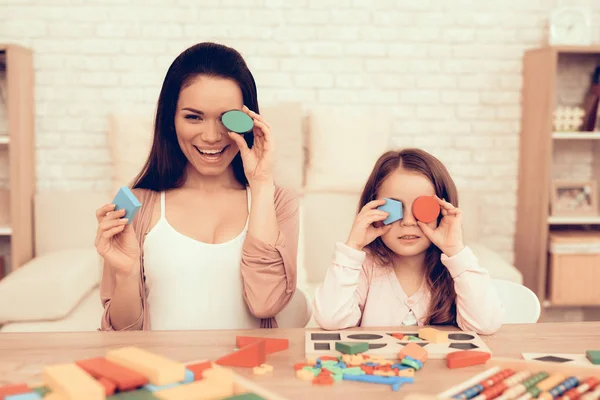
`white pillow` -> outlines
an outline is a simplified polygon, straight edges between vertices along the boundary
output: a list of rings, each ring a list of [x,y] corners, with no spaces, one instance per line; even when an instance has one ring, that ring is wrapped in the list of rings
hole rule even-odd
[[[90,249],[75,249],[59,251],[34,258],[0,281],[0,313],[0,324],[9,322],[26,321],[55,320],[63,318],[70,314],[84,297],[99,285],[101,268],[101,259],[94,248]]]
[[[308,141],[308,168],[306,176],[306,191],[330,191],[346,193],[353,193],[361,191],[378,158],[388,149],[391,133],[391,120],[389,116],[369,110],[359,112],[325,108],[318,108],[310,111]]]

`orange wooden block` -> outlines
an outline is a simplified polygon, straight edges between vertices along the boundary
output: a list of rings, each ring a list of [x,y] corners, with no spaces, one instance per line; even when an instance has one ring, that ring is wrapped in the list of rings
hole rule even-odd
[[[412,211],[415,218],[420,221],[425,223],[429,223],[435,221],[439,215],[440,211],[440,205],[434,197],[430,196],[420,196],[413,202]]]
[[[446,361],[447,367],[452,369],[466,367],[475,365],[484,364],[491,358],[491,354],[486,352],[467,350],[450,353],[446,357]]]
[[[334,378],[330,375],[320,375],[316,377],[315,377],[312,382],[315,385],[333,385],[334,383]]]
[[[203,361],[205,362],[200,362],[195,364],[189,365],[185,367],[194,374],[194,381],[197,381],[203,379],[203,372],[208,369],[212,368],[212,362],[210,361]]]
[[[294,366],[294,369],[297,371],[302,369],[307,366],[311,366],[310,364],[302,362],[298,363],[297,362]]]
[[[106,396],[110,396],[114,394],[116,390],[116,383],[106,378],[102,377],[101,377],[97,379],[100,384],[105,388],[105,392]]]
[[[149,379],[143,375],[133,370],[112,362],[102,357],[97,357],[88,359],[76,361],[76,365],[81,368],[93,377],[97,379],[104,378],[114,383],[119,391],[129,391],[145,385],[149,383]]]
[[[266,363],[266,342],[262,340],[246,346],[215,361],[216,364],[228,366],[241,367],[247,367],[251,368]]]
[[[334,356],[322,356],[318,358],[322,361],[338,361],[338,358]]]
[[[5,396],[21,394],[28,393],[32,392],[32,389],[28,387],[29,386],[23,383],[21,384],[13,384],[0,387],[0,399],[4,399]]]
[[[261,341],[265,341],[266,344],[265,347],[266,354],[270,354],[288,349],[289,345],[289,339],[269,338],[258,337],[240,336],[236,336],[236,347],[240,349],[245,347],[251,344]]]
[[[392,333],[392,337],[397,338],[395,339],[401,340],[403,339],[405,335],[401,333]]]
[[[420,361],[424,364],[428,358],[428,353],[426,349],[415,343],[410,343],[405,345],[399,353],[398,356],[399,359],[403,359],[407,356],[409,356]]]

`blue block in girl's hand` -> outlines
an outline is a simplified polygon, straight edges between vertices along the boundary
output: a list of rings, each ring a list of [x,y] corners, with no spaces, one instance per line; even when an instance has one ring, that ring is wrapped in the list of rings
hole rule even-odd
[[[384,225],[388,225],[394,222],[403,218],[402,202],[393,199],[385,198],[386,202],[384,205],[378,207],[378,209],[389,213],[388,217],[383,221]]]
[[[140,208],[141,204],[130,189],[126,186],[122,186],[119,190],[112,203],[116,205],[115,210],[125,209],[126,211],[124,218],[128,218],[128,224],[130,224]]]

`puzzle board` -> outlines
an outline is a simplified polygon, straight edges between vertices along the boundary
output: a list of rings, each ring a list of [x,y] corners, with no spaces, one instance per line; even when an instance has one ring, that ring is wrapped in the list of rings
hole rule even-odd
[[[491,350],[475,332],[469,331],[448,331],[448,343],[430,343],[424,340],[410,340],[405,337],[409,336],[418,337],[418,331],[401,330],[387,331],[372,331],[345,330],[341,331],[309,331],[305,333],[305,356],[317,357],[324,356],[338,356],[342,353],[335,350],[335,343],[339,341],[346,342],[369,342],[369,350],[363,354],[383,357],[391,360],[396,359],[402,347],[412,342],[420,345],[428,351],[430,359],[445,359],[447,354],[463,350],[474,350],[487,352],[491,354]],[[405,334],[404,339],[397,339],[391,334]]]
[[[558,353],[522,353],[522,358],[526,360],[533,360],[561,364],[576,365],[600,367],[600,365],[595,365],[590,362],[587,358],[585,353],[576,354]]]

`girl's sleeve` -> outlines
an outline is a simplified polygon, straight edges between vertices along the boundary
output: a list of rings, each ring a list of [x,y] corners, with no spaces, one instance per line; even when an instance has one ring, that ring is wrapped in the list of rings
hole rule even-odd
[[[362,318],[362,314],[368,293],[368,278],[365,265],[366,253],[349,247],[339,241],[335,246],[333,260],[327,272],[323,283],[317,288],[313,303],[315,321],[322,329],[335,330],[358,326]]]
[[[456,295],[457,317],[458,326],[462,329],[474,331],[479,334],[489,335],[494,333],[501,327],[505,312],[504,307],[493,285],[488,271],[481,267],[476,257],[469,248],[465,247],[461,252],[451,257],[442,254],[441,261],[447,268],[453,278]]]
[[[279,231],[279,235],[274,245],[266,243],[249,234],[247,236],[243,244],[241,265],[241,273],[243,278],[244,296],[251,311],[256,317],[265,319],[273,317],[277,314],[288,304],[296,290],[297,274],[297,260],[299,233],[299,207],[297,198],[285,189],[277,188],[275,195],[275,208]]]

